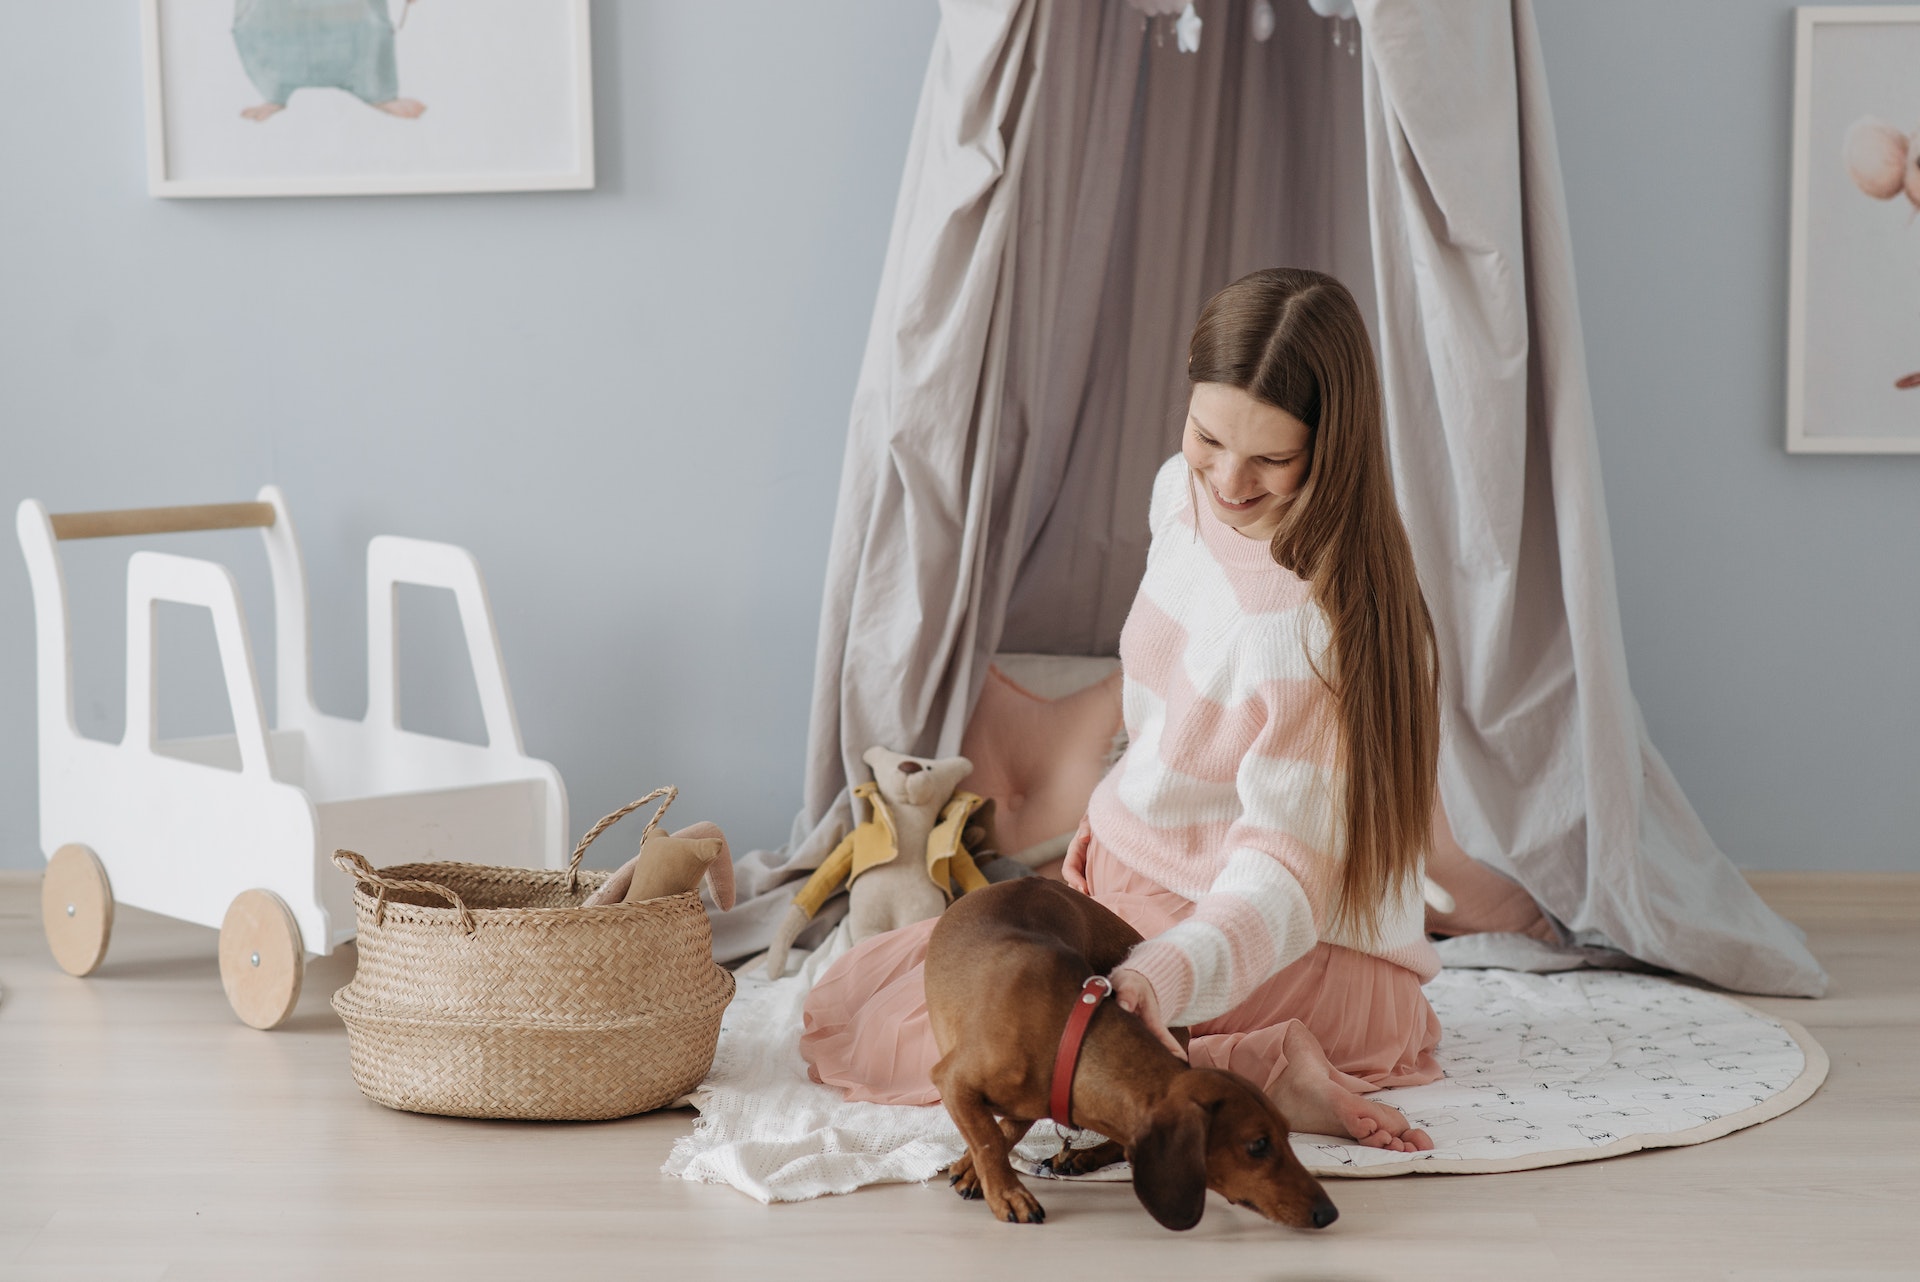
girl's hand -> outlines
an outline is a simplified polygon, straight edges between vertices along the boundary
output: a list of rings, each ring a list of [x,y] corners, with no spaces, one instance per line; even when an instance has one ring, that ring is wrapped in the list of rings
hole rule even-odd
[[[1165,1047],[1183,1061],[1188,1059],[1187,1053],[1168,1029],[1164,1020],[1157,994],[1151,983],[1142,973],[1122,965],[1111,972],[1109,978],[1114,987],[1115,999],[1123,1009],[1138,1016]]]
[[[1084,815],[1068,846],[1062,867],[1062,877],[1070,887],[1084,894],[1090,894],[1091,890],[1086,878],[1086,862],[1091,836],[1090,819]]]

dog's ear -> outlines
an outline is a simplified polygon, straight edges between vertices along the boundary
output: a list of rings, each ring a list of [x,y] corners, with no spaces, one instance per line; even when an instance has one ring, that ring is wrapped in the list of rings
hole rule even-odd
[[[1200,1103],[1181,1092],[1174,1092],[1156,1108],[1146,1133],[1135,1143],[1130,1154],[1134,1188],[1141,1203],[1161,1226],[1178,1231],[1195,1227],[1203,1216],[1207,1191],[1206,1153],[1209,1113]]]

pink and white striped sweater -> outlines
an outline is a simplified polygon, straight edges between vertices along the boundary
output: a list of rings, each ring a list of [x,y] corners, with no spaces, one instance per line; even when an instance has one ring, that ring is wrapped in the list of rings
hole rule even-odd
[[[1152,535],[1146,572],[1120,638],[1128,750],[1092,796],[1087,819],[1095,837],[1127,866],[1197,903],[1192,916],[1134,949],[1127,963],[1151,980],[1171,1026],[1194,1025],[1231,1010],[1280,969],[1309,953],[1321,939],[1371,953],[1431,979],[1440,963],[1426,936],[1418,877],[1381,909],[1377,940],[1371,945],[1326,929],[1340,879],[1337,821],[1341,785],[1335,700],[1315,671],[1331,642],[1329,626],[1305,581],[1274,563],[1264,541],[1243,537],[1207,512],[1196,515],[1184,457],[1175,455],[1156,476],[1149,517]]]

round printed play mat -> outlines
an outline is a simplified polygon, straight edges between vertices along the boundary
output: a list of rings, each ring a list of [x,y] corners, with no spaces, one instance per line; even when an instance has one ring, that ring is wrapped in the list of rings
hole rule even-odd
[[[1383,1092],[1376,1097],[1391,1103],[1432,1134],[1435,1150],[1416,1154],[1391,1153],[1301,1134],[1294,1137],[1295,1149],[1313,1173],[1353,1177],[1424,1173],[1491,1173],[1599,1159],[1643,1149],[1703,1142],[1781,1115],[1810,1097],[1827,1075],[1825,1052],[1803,1029],[1729,998],[1664,979],[1616,972],[1574,971],[1542,975],[1496,970],[1446,970],[1425,988],[1446,1033],[1437,1054],[1447,1076],[1435,1083]]]
[[[1433,1151],[1405,1154],[1358,1146],[1332,1137],[1295,1133],[1294,1151],[1314,1175],[1346,1177],[1498,1173],[1595,1160],[1648,1148],[1693,1145],[1778,1117],[1811,1096],[1827,1075],[1828,1057],[1805,1030],[1728,998],[1663,979],[1615,972],[1577,971],[1540,975],[1498,970],[1446,970],[1424,988],[1445,1032],[1436,1055],[1447,1075],[1436,1083],[1381,1092],[1372,1097],[1394,1105],[1434,1138]],[[1080,1178],[1128,1178],[1126,1166]]]
[[[1585,970],[1540,974],[1491,969],[1446,969],[1425,988],[1445,1031],[1437,1055],[1447,1076],[1431,1084],[1380,1093],[1435,1139],[1433,1151],[1400,1154],[1340,1142],[1332,1137],[1296,1133],[1292,1142],[1306,1166],[1317,1175],[1349,1177],[1506,1172],[1599,1159],[1647,1148],[1697,1144],[1781,1115],[1810,1097],[1827,1075],[1828,1057],[1805,1030],[1725,996],[1646,974]],[[744,977],[724,1027],[714,1071],[690,1099],[702,1116],[664,1168],[686,1178],[729,1184],[765,1202],[797,1200],[880,1182],[928,1180],[964,1149],[944,1109],[848,1103],[837,1092],[806,1080],[797,1045],[800,1006],[810,977],[794,976],[772,983]],[[1041,1126],[1015,1150],[1015,1163],[1032,1172],[1059,1145],[1051,1127]],[[1078,1179],[1119,1180],[1131,1174],[1123,1164]]]

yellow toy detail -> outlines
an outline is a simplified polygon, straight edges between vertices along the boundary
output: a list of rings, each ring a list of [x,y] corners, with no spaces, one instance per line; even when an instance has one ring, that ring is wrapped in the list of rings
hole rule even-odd
[[[854,787],[853,796],[867,803],[874,817],[857,826],[813,873],[793,902],[811,919],[843,882],[859,878],[872,867],[893,861],[899,854],[897,831],[889,809],[876,784],[871,782]],[[971,793],[958,790],[947,803],[929,837],[924,859],[930,881],[950,899],[953,895],[978,889],[988,885],[964,839],[971,819],[979,818],[971,827],[978,838],[976,846],[989,851],[993,801]]]

